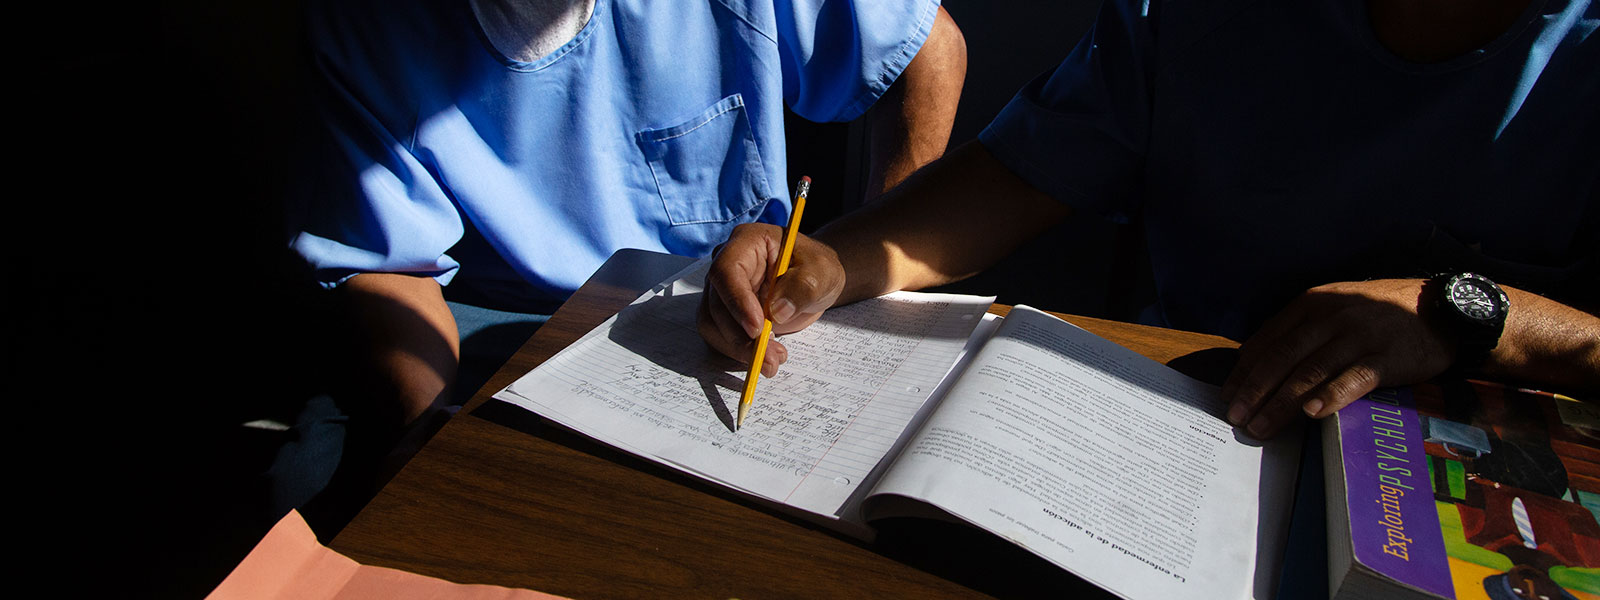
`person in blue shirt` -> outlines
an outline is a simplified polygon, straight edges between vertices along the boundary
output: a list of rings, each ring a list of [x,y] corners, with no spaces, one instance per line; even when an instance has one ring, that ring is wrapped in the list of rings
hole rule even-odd
[[[704,257],[741,222],[784,223],[790,212],[783,108],[815,122],[869,119],[872,186],[879,192],[944,151],[965,70],[965,48],[958,29],[935,0],[873,2],[573,0],[333,0],[312,6],[308,27],[316,68],[322,142],[303,200],[290,211],[291,244],[321,285],[336,290],[357,332],[363,395],[398,407],[397,421],[410,422],[434,405],[465,398],[481,380],[452,388],[468,320],[537,319],[549,314],[617,249],[638,248]],[[485,361],[494,370],[521,342],[520,338]]]
[[[1222,387],[1230,421],[1259,438],[1273,435],[1300,414],[1323,418],[1376,387],[1420,382],[1453,368],[1585,394],[1600,391],[1600,257],[1600,44],[1594,34],[1600,15],[1588,0],[1218,2],[1194,3],[1111,1],[1104,6],[1093,29],[1060,65],[1025,87],[975,141],[920,170],[876,204],[800,241],[786,275],[770,290],[759,290],[777,230],[759,225],[737,228],[712,268],[700,322],[703,337],[729,357],[744,357],[766,311],[780,333],[804,328],[827,307],[891,291],[942,284],[976,273],[1072,213],[1085,213],[1137,224],[1146,240],[1158,295],[1144,322],[1243,339],[1239,361]],[[1448,318],[1438,275],[1471,271],[1498,281],[1510,303],[1501,328],[1485,340]],[[775,343],[763,368],[770,375],[787,356]]]

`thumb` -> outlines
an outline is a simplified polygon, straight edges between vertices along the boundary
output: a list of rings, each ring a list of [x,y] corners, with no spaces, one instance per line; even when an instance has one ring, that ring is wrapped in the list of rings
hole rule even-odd
[[[773,321],[775,333],[782,334],[800,330],[817,320],[825,310],[833,305],[842,292],[844,280],[843,270],[832,250],[821,244],[803,237],[796,246],[789,269],[774,281],[765,303],[767,314]]]

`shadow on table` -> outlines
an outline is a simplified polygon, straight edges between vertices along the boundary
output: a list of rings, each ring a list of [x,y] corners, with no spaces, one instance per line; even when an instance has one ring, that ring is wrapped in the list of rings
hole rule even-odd
[[[938,520],[905,517],[880,519],[872,521],[878,532],[877,540],[868,547],[903,563],[997,598],[1059,597],[1091,600],[1117,597],[1092,583],[1068,572],[1020,547],[1001,538],[972,527]]]
[[[1191,378],[1214,385],[1221,386],[1239,359],[1239,349],[1218,347],[1193,352],[1173,359],[1167,362],[1167,366]]]

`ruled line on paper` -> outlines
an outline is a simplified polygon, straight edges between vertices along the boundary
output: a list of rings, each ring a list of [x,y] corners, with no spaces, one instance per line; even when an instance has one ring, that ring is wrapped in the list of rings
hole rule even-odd
[[[737,433],[730,423],[742,389],[744,366],[709,349],[698,336],[695,319],[703,274],[688,271],[676,281],[640,298],[616,317],[496,395],[595,438],[737,488],[821,514],[834,514],[887,453],[955,360],[991,299],[957,296],[901,293],[832,310],[813,326],[780,339],[789,347],[789,359],[777,376],[761,381],[755,406]]]

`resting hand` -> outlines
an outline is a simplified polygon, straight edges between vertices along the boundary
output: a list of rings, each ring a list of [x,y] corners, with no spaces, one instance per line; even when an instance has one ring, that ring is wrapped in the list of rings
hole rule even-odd
[[[771,290],[763,289],[769,270],[776,269],[781,251],[783,230],[779,227],[765,224],[745,224],[735,229],[730,238],[717,252],[706,278],[706,289],[699,307],[698,328],[703,338],[719,352],[746,363],[750,360],[765,317],[772,317],[774,336],[799,331],[814,322],[838,299],[845,283],[845,272],[832,248],[803,235],[797,239],[786,273],[775,281]],[[787,358],[787,350],[780,342],[770,342],[760,372],[771,377]]]
[[[1424,280],[1405,279],[1334,283],[1310,289],[1271,319],[1241,347],[1240,361],[1222,388],[1222,398],[1231,402],[1227,419],[1258,439],[1270,438],[1296,417],[1297,410],[1313,418],[1324,418],[1379,386],[1405,385],[1424,381],[1448,369],[1455,349],[1418,314]]]

